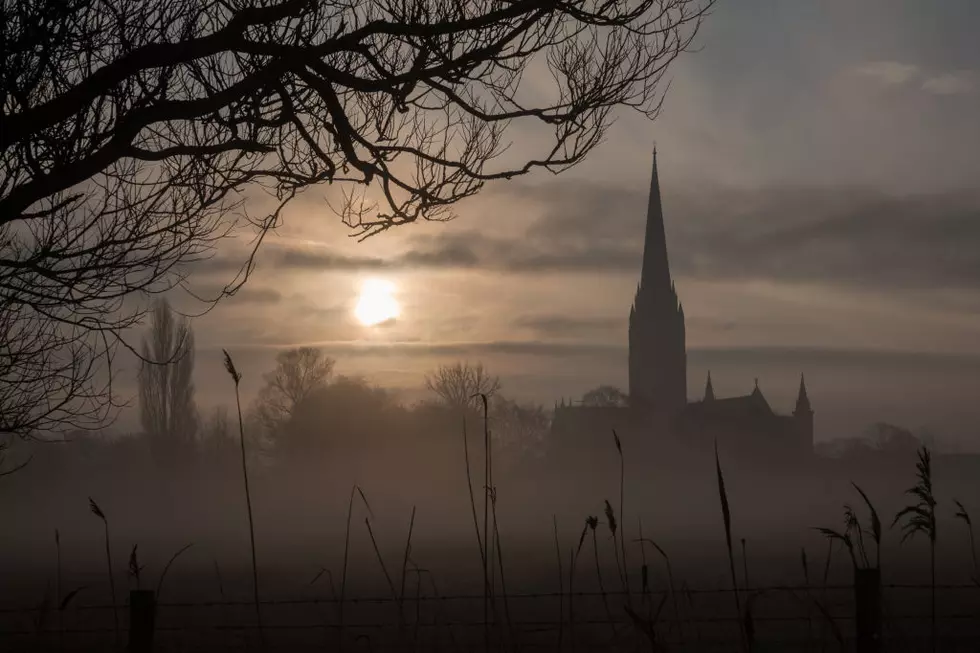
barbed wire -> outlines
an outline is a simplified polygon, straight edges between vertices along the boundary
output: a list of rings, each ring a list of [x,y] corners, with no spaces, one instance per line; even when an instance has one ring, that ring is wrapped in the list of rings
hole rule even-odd
[[[261,599],[260,606],[275,606],[333,604],[393,604],[440,603],[484,600],[484,594],[450,594],[446,595],[407,595],[401,598],[387,596],[351,597],[317,596],[277,599]],[[543,592],[493,594],[492,598],[503,600],[533,600],[565,598],[611,598],[627,596],[642,596],[642,592],[618,590],[607,591]],[[853,585],[839,585],[781,585],[740,587],[737,591],[745,594],[773,592],[853,592]],[[254,605],[254,601],[246,599],[233,600],[179,601],[158,602],[157,608],[198,608],[248,606]],[[919,584],[897,584],[881,584],[882,590],[939,590],[943,591],[962,590],[980,591],[980,586],[973,583]],[[725,595],[734,592],[734,588],[686,588],[676,593],[694,595]],[[82,604],[71,609],[75,611],[110,610],[114,608],[128,608],[128,602],[115,604]],[[0,614],[39,612],[36,606],[0,607]],[[646,591],[649,596],[670,595],[670,589]]]

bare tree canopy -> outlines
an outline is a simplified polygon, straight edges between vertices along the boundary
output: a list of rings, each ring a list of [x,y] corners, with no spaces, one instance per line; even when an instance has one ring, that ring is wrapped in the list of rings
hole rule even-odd
[[[628,395],[620,389],[614,386],[608,385],[601,385],[583,394],[581,401],[582,406],[603,407],[620,407],[628,405]]]
[[[0,82],[0,293],[0,380],[12,388],[0,394],[6,430],[23,433],[89,416],[96,423],[111,409],[105,370],[124,330],[139,322],[146,307],[127,299],[182,286],[191,264],[209,256],[218,240],[252,230],[256,236],[239,272],[218,295],[233,293],[248,276],[255,250],[295,193],[320,182],[344,182],[337,210],[360,237],[419,219],[449,219],[453,204],[478,192],[485,182],[543,168],[557,173],[581,161],[601,140],[616,107],[632,107],[653,118],[661,108],[667,66],[690,46],[712,0],[252,0],[63,0],[4,0]],[[505,156],[507,128],[517,123],[551,134],[540,150],[511,161]],[[265,193],[273,202],[263,209],[244,202],[247,194]],[[41,333],[39,344],[24,339]]]
[[[311,347],[301,347],[280,352],[276,358],[276,368],[265,376],[265,384],[260,391],[256,403],[256,413],[262,425],[269,433],[273,433],[289,420],[298,405],[316,391],[325,387],[334,369],[335,361],[327,356],[319,349]]]
[[[455,408],[462,408],[475,405],[478,400],[476,395],[483,394],[490,397],[500,390],[501,386],[499,378],[489,374],[481,363],[473,364],[466,362],[458,362],[451,365],[443,365],[433,372],[426,375],[425,380],[426,387],[440,398],[447,406]]]
[[[178,319],[166,301],[160,298],[154,307],[148,337],[144,337],[142,348],[143,361],[138,378],[140,415],[141,423],[155,459],[162,465],[171,466],[189,453],[196,443],[198,417],[194,399],[193,371],[194,365],[194,335],[186,319]],[[162,364],[147,361],[169,361]]]

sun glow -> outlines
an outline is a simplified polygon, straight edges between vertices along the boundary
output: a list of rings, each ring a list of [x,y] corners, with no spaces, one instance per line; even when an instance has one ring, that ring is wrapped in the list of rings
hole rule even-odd
[[[400,314],[400,307],[393,295],[395,288],[394,284],[387,280],[371,279],[363,284],[357,304],[353,314],[362,325],[369,326],[380,324],[397,318]]]

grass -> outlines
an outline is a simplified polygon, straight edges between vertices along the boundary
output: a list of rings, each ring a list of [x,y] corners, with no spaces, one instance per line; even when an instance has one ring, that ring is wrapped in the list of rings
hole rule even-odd
[[[933,653],[937,645],[935,552],[937,535],[936,520],[936,501],[933,491],[931,457],[930,451],[924,445],[918,452],[918,460],[916,466],[918,483],[905,492],[919,500],[905,507],[896,514],[892,524],[894,526],[904,519],[902,542],[920,533],[928,537],[930,554],[931,612],[931,640]]]
[[[614,440],[619,458],[619,516],[609,500],[603,501],[603,512],[613,546],[612,553],[625,599],[621,614],[615,614],[603,574],[603,552],[598,543],[599,518],[590,514],[569,557],[566,612],[565,570],[556,516],[552,521],[558,576],[558,616],[557,651],[562,651],[568,642],[573,651],[583,640],[575,631],[584,627],[574,616],[576,566],[590,530],[596,578],[605,612],[616,646],[630,647],[615,622],[630,622],[655,650],[666,650],[666,643],[657,632],[660,615],[670,598],[681,647],[685,640],[680,604],[670,557],[656,541],[644,536],[642,519],[637,517],[639,537],[630,541],[640,546],[640,596],[646,615],[633,610],[623,515],[625,477],[622,443],[614,431]],[[492,573],[500,575],[506,634],[498,645],[517,650],[520,644],[511,616],[497,502],[497,488],[493,485],[491,439],[484,397],[485,484],[484,527],[481,531],[476,509],[465,424],[463,429],[464,455],[471,511],[484,580],[484,647],[490,649],[491,624],[490,613],[496,595]],[[422,574],[428,574],[434,595],[439,595],[431,571],[419,568],[411,558],[417,511],[413,505],[404,546],[397,590],[372,527],[374,516],[363,489],[354,483],[349,495],[339,599],[333,588],[333,578],[325,567],[308,584],[313,585],[325,573],[330,580],[331,592],[338,604],[337,649],[344,644],[344,607],[348,586],[348,569],[352,518],[356,494],[369,515],[363,519],[379,565],[398,610],[400,632],[404,632],[408,574],[415,574],[415,628],[410,642],[417,651],[420,645]],[[867,511],[866,528],[858,511],[850,505],[844,505],[844,529],[817,528],[829,541],[823,573],[824,602],[835,541],[845,545],[854,569],[880,569],[883,531],[880,517],[867,493],[858,484],[852,484]],[[741,588],[736,571],[731,505],[718,450],[714,449],[718,493],[728,555],[728,563],[742,647],[750,651],[758,642],[757,600],[764,590],[750,591],[747,538],[741,538],[742,571]],[[919,533],[929,537],[931,574],[931,635],[934,648],[937,642],[935,593],[936,517],[930,452],[925,448],[919,452],[916,486],[907,491],[918,500],[897,513],[891,526],[903,522],[904,541]],[[813,645],[812,603],[831,625],[839,646],[844,641],[829,612],[810,592],[811,571],[806,549],[800,549],[800,562],[807,591],[807,650]],[[240,420],[243,468],[252,548],[253,593],[257,624],[261,633],[262,625],[258,589],[258,573],[242,424]],[[651,546],[665,561],[668,590],[657,605],[651,598],[653,591],[646,547]],[[104,522],[109,585],[112,593],[117,649],[120,641],[108,520],[98,505],[90,498],[91,511]],[[55,533],[58,562],[55,602],[62,612],[79,590],[62,597],[60,532]],[[969,514],[961,502],[955,501],[958,510],[954,516],[967,526],[975,581],[978,576],[974,536]],[[141,570],[135,545],[130,555],[130,573],[139,588]],[[159,597],[167,570],[190,545],[178,550],[163,569],[156,591]],[[688,615],[694,615],[692,592],[685,590]],[[228,357],[228,368],[237,384],[240,377]],[[224,599],[224,586],[215,560],[219,591]],[[692,622],[692,628],[700,645],[701,633]],[[821,650],[826,650],[826,636],[821,635]]]

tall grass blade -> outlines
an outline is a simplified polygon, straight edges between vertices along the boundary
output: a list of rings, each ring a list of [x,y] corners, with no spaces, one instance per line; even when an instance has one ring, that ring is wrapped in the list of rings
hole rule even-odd
[[[193,543],[189,543],[174,553],[168,561],[163,570],[157,584],[156,593],[157,601],[159,602],[162,591],[163,583],[169,570],[178,557],[179,557],[193,546]]]
[[[401,573],[399,597],[399,618],[401,623],[404,624],[404,608],[405,586],[407,570],[411,548],[411,543],[417,506],[413,506],[410,521],[406,542]]]
[[[620,531],[619,540],[622,562],[623,585],[626,592],[627,603],[631,606],[631,596],[628,570],[627,551],[625,541],[625,530],[626,518],[624,509],[625,465],[621,441],[615,429],[613,430],[614,443],[616,447],[620,463],[620,491],[619,514],[623,527]]]
[[[879,516],[868,496],[861,487],[859,487],[856,483],[852,482],[853,487],[858,491],[870,511],[872,528],[871,533],[876,546],[876,567],[880,569],[881,565],[881,548],[882,528]]]
[[[930,569],[931,579],[930,583],[931,607],[931,646],[934,653],[937,645],[935,550],[937,533],[935,509],[937,504],[933,491],[930,449],[924,446],[918,451],[917,474],[917,484],[905,492],[919,500],[915,503],[908,505],[897,513],[892,523],[893,528],[904,517],[902,542],[920,533],[928,537],[930,546]]]
[[[510,613],[509,604],[509,598],[506,583],[499,530],[499,526],[496,509],[497,501],[496,491],[491,494],[493,524],[497,559],[500,575],[505,617],[505,625],[513,647],[516,643],[513,624]]]
[[[397,604],[399,601],[399,595],[395,588],[394,584],[385,564],[372,529],[370,519],[366,517],[364,521],[377,559],[390,590],[393,599]]]
[[[590,516],[587,520],[587,524],[592,532],[593,547],[596,573],[599,589],[603,604],[612,633],[614,642],[618,639],[618,634],[615,625],[611,610],[609,606],[607,594],[604,585],[601,569],[597,540],[597,534],[598,518],[594,516]]]
[[[968,530],[970,546],[971,557],[973,569],[973,582],[980,586],[980,572],[978,569],[974,532],[972,525],[972,521],[967,510],[960,501],[954,499],[954,502],[957,507],[957,511],[955,517],[962,520],[966,525]]]
[[[479,525],[475,503],[475,497],[473,487],[468,449],[468,438],[465,417],[463,423],[463,432],[464,454],[465,465],[469,497],[474,528],[476,535],[480,555],[481,567],[485,569],[486,565],[486,557]]]
[[[740,543],[741,543],[743,566],[743,582],[745,591],[749,593],[750,587],[747,558],[746,542],[746,538],[741,538]]]
[[[718,452],[717,442],[715,442],[715,455],[718,490],[725,531],[727,548],[730,566],[730,571],[733,587],[733,593],[736,606],[736,615],[740,616],[742,613],[737,582],[731,532],[731,519],[729,503],[725,486],[723,472],[720,463]],[[740,618],[739,620],[740,635],[743,647],[746,645],[745,632]]]
[[[804,578],[804,586],[809,600],[812,600],[812,596],[807,556],[805,547],[801,547],[801,562]],[[812,612],[808,603],[807,610],[807,627],[806,650],[809,651],[812,646]]]
[[[559,608],[558,623],[558,642],[556,650],[560,653],[563,649],[564,619],[564,584],[563,579],[564,575],[558,534],[557,517],[553,514],[553,523],[554,539],[558,569],[559,588],[558,599]]]
[[[340,597],[338,608],[338,647],[342,652],[344,645],[344,610],[346,595],[347,579],[349,556],[351,525],[354,498],[357,488],[357,483],[352,485],[349,497],[348,508],[346,519],[345,534],[345,540],[343,556]]]
[[[104,535],[107,566],[113,610],[114,625],[115,647],[117,651],[120,647],[120,634],[118,610],[115,588],[109,531],[108,522],[107,517],[95,501],[89,496],[89,504],[91,512],[102,520],[104,527]]]
[[[671,597],[675,615],[675,619],[680,637],[680,643],[684,645],[683,630],[681,625],[679,605],[672,572],[672,565],[669,557],[663,548],[655,541],[651,539],[641,537],[638,541],[641,545],[641,552],[643,544],[650,544],[664,559],[667,572],[669,593]],[[645,564],[645,553],[644,555],[644,566]]]
[[[60,543],[60,531],[56,528],[54,532],[54,536],[56,548],[56,590],[55,603],[61,605],[62,575],[61,550]],[[64,651],[64,635],[63,610],[59,608],[58,617],[59,645],[59,651]]]
[[[257,562],[254,527],[254,521],[250,491],[244,432],[244,425],[241,406],[240,393],[240,383],[242,376],[235,366],[230,355],[226,350],[223,350],[225,367],[234,382],[239,428],[242,471],[249,525],[251,555],[253,583],[253,597],[260,642],[260,647],[263,652],[266,648],[264,631],[262,625],[261,609],[259,597],[260,593],[257,569]]]
[[[484,422],[484,495],[483,550],[485,554],[483,561],[484,569],[483,623],[484,633],[484,650],[488,653],[490,648],[489,611],[492,592],[490,580],[490,562],[491,558],[489,550],[489,492],[492,485],[492,462],[488,413],[488,398],[486,394],[478,395],[482,401]]]

